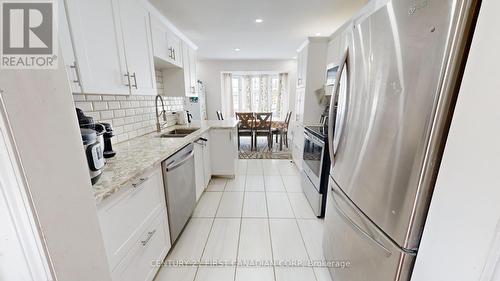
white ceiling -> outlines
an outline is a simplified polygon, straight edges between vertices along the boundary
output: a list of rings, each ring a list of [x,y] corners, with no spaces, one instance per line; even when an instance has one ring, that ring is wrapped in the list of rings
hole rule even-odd
[[[290,59],[295,56],[296,50],[307,37],[319,33],[323,36],[328,36],[347,20],[361,7],[369,0],[224,0],[149,0],[157,8],[182,32],[199,47],[198,57],[208,59]],[[263,19],[263,23],[254,23],[257,18]],[[235,48],[241,48],[239,52],[234,51]]]

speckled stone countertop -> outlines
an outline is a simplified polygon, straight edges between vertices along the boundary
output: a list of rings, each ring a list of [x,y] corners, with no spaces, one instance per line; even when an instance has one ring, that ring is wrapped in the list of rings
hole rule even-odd
[[[164,160],[186,145],[194,141],[204,133],[212,129],[225,129],[234,128],[239,122],[235,120],[213,121],[194,121],[189,125],[177,125],[163,129],[162,133],[175,129],[182,128],[199,128],[198,130],[182,138],[162,138],[155,132],[126,141],[115,145],[113,149],[117,152],[116,156],[108,160],[99,181],[93,187],[94,195],[97,204],[99,203],[135,180],[153,167],[159,167]]]

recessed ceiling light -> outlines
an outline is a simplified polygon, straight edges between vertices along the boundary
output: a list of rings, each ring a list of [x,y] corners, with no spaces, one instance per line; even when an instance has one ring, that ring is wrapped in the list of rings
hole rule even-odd
[[[314,35],[316,36],[321,36],[321,32],[320,34],[319,32]]]
[[[235,48],[234,51],[238,52],[242,49],[239,48]]]
[[[262,20],[264,19],[259,18],[255,19],[255,22],[257,23],[261,23],[264,21]]]

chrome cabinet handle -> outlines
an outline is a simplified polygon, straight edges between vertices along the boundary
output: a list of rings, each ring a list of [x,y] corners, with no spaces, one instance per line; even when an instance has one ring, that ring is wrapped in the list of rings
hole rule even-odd
[[[71,66],[70,64],[70,68],[74,69],[75,70],[76,80],[73,80],[73,83],[77,83],[81,88],[81,82],[79,70],[77,66],[77,62],[75,60]]]
[[[156,229],[153,230],[149,232],[148,233],[146,239],[141,241],[142,246],[146,246],[149,242],[156,232]]]
[[[175,49],[173,49],[173,60],[176,60],[176,56]]]
[[[173,48],[171,47],[170,46],[168,50],[170,51],[169,58],[174,59],[173,54]]]
[[[135,87],[133,88],[138,89],[136,77],[136,73],[134,71],[133,75],[130,76],[133,77],[134,81],[134,85],[131,87]]]
[[[131,87],[130,74],[128,71],[124,76],[127,77],[128,84],[124,84],[128,87]]]
[[[145,178],[140,178],[138,182],[132,184],[133,189],[134,188],[137,188],[141,186],[148,178],[147,177]]]

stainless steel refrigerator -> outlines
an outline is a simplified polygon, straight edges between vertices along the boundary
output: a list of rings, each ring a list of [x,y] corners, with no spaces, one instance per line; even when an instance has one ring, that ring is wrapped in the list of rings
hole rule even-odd
[[[336,34],[334,39],[340,41],[339,68],[332,94],[329,131],[330,152],[332,161],[323,246],[325,255],[334,281],[378,281],[409,280],[419,245],[453,109],[480,1],[468,0],[388,0],[371,2]]]

